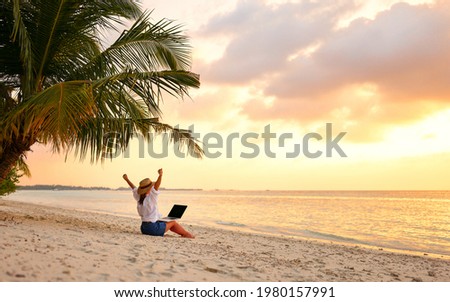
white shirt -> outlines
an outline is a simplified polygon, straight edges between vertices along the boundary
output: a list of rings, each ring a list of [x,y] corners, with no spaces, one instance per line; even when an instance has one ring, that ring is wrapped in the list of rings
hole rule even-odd
[[[138,188],[131,189],[133,192],[133,196],[137,202],[137,210],[143,222],[155,222],[162,217],[161,213],[159,212],[157,204],[158,202],[158,196],[161,192],[156,190],[152,187],[149,194],[144,198],[143,204],[139,204],[140,195],[137,192]]]

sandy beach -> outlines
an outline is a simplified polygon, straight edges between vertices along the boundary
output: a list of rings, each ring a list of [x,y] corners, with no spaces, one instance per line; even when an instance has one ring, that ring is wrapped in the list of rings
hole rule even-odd
[[[171,234],[163,238],[140,235],[139,219],[41,206],[12,201],[0,200],[0,260],[0,281],[295,281],[443,281],[450,282],[450,259],[420,255],[412,255],[334,243],[250,234],[232,231],[188,225],[183,225],[197,236],[195,240],[183,239]]]

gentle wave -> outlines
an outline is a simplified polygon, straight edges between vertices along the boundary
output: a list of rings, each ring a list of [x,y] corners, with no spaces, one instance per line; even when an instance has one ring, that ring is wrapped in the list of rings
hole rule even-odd
[[[321,239],[326,239],[334,241],[340,241],[350,243],[362,244],[366,245],[370,245],[370,243],[366,242],[353,238],[341,236],[334,234],[319,232],[305,229],[301,231],[308,236],[306,237],[311,237]]]
[[[239,227],[246,227],[246,225],[244,224],[239,223],[235,222],[220,221],[216,221],[216,224],[228,226]]]

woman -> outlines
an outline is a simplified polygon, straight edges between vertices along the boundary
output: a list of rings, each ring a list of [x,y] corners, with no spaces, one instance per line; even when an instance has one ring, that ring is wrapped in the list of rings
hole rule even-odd
[[[132,182],[128,178],[127,174],[122,175],[125,181],[126,181],[133,191],[133,196],[137,202],[137,210],[142,219],[141,230],[143,234],[155,236],[164,236],[164,234],[170,230],[186,238],[195,238],[192,234],[187,231],[179,224],[175,221],[167,222],[158,221],[162,216],[157,208],[158,197],[160,193],[159,188],[162,180],[163,170],[159,168],[158,172],[159,176],[155,184],[148,178],[143,179],[140,183],[137,189]]]

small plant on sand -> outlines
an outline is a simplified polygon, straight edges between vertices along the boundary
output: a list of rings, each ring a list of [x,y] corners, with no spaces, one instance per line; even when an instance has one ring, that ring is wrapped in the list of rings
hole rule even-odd
[[[3,196],[13,193],[16,191],[18,182],[19,182],[19,178],[23,176],[24,175],[30,176],[30,172],[22,157],[16,162],[16,163],[14,167],[10,170],[8,174],[4,180],[0,182],[0,197]]]

